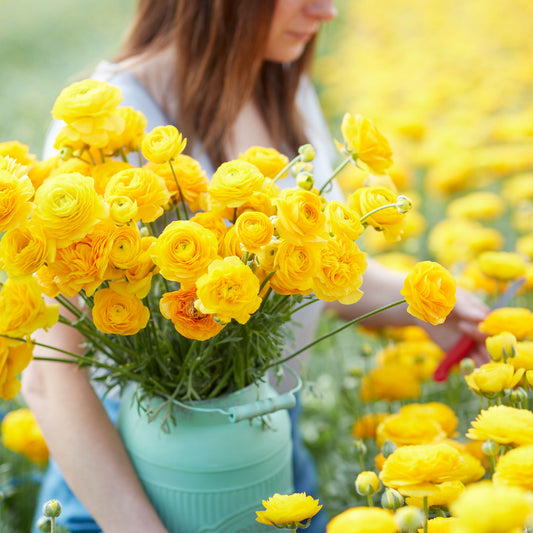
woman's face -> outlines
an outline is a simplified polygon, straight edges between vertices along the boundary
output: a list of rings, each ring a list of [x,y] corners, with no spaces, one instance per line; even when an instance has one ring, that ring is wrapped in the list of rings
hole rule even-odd
[[[290,62],[298,59],[302,54],[306,45],[318,31],[321,22],[332,20],[337,14],[334,4],[335,0],[277,0],[273,16],[266,48],[265,60],[277,62]]]

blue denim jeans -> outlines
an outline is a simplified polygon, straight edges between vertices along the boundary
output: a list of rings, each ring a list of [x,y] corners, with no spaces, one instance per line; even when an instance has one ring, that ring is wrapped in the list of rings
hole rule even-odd
[[[103,533],[81,502],[77,499],[68,486],[56,462],[51,458],[48,469],[43,479],[39,495],[36,511],[35,521],[40,517],[43,504],[50,499],[58,499],[62,506],[61,516],[57,519],[57,523],[65,527],[72,533]],[[317,485],[316,470],[312,459],[307,450],[303,446],[298,428],[298,420],[301,410],[301,405],[298,399],[295,407],[289,411],[292,425],[293,441],[293,469],[295,488],[295,492],[304,492],[308,495],[313,495],[316,499]],[[304,530],[298,530],[307,533],[325,533],[327,518],[324,511],[320,511],[313,519],[310,526]],[[118,415],[119,401],[107,398],[103,403],[111,419],[115,424]],[[38,529],[34,526],[31,533],[38,533]]]

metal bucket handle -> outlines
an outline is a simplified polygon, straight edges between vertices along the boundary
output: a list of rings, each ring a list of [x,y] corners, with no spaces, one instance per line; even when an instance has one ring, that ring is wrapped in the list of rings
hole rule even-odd
[[[255,417],[265,415],[283,409],[290,409],[294,407],[296,403],[295,395],[302,387],[302,379],[290,367],[283,365],[284,369],[289,371],[296,380],[295,386],[289,391],[271,398],[255,401],[247,404],[226,408],[228,409],[212,408],[204,408],[187,404],[174,399],[173,402],[184,408],[196,411],[210,413],[216,412],[228,416],[230,423],[235,423],[245,419],[251,419]]]

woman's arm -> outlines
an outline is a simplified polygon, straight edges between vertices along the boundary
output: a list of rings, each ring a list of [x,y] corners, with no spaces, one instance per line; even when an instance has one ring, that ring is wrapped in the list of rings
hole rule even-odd
[[[36,417],[52,455],[61,469],[68,484],[105,533],[167,533],[165,528],[156,514],[144,491],[118,433],[93,389],[86,373],[75,364],[43,361],[33,361],[23,373],[23,395]],[[38,342],[58,345],[71,352],[77,352],[83,339],[79,333],[71,327],[59,323],[47,333],[43,332],[34,336]],[[36,346],[35,355],[58,357],[58,352]]]

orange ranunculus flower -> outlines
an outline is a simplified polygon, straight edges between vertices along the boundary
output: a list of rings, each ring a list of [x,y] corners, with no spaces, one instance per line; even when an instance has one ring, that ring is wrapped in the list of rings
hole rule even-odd
[[[235,232],[236,236],[246,251],[253,253],[257,253],[260,249],[271,241],[274,229],[271,220],[264,213],[252,211],[246,211],[238,217],[235,223]]]
[[[41,268],[45,262],[47,254],[47,245],[45,236],[39,225],[29,223],[7,231],[0,241],[0,266],[8,275],[12,279],[17,280],[31,275]]]
[[[218,210],[228,208],[237,208],[249,200],[254,193],[263,191],[266,185],[265,177],[261,173],[256,166],[245,161],[237,160],[233,160],[221,164],[215,172],[208,186],[208,193],[213,209]]]
[[[346,510],[332,518],[328,523],[326,529],[326,533],[396,533],[398,529],[394,518],[394,514],[388,510],[376,507],[355,507]]]
[[[363,293],[360,289],[367,264],[366,259],[367,254],[359,250],[355,242],[342,238],[337,239],[332,238],[327,240],[326,245],[321,251],[321,265],[317,274],[313,280],[313,291],[319,299],[327,301],[338,301],[343,304],[351,304],[356,302],[362,297]]]
[[[127,196],[137,204],[138,212],[135,221],[140,220],[145,223],[151,222],[157,219],[163,212],[170,199],[170,195],[164,183],[164,179],[149,170],[142,168],[132,168],[123,170],[114,175],[107,184],[104,197],[107,200],[115,196]]]
[[[106,200],[109,206],[109,215],[111,220],[118,226],[125,225],[139,219],[138,214],[137,202],[126,196],[110,196],[106,198]]]
[[[192,211],[198,211],[200,208],[200,201],[202,197],[207,191],[208,180],[205,172],[197,161],[188,155],[180,154],[173,159],[172,164],[172,168],[167,164],[160,164],[148,163],[146,167],[165,179],[166,186],[174,202],[181,201],[180,192]]]
[[[404,414],[425,417],[436,421],[442,428],[448,437],[452,437],[454,434],[458,424],[458,419],[454,411],[446,404],[439,402],[429,402],[427,403],[414,403],[405,405],[401,407],[399,413]]]
[[[368,374],[364,376],[361,384],[360,393],[361,399],[365,402],[378,399],[392,401],[411,398],[412,399],[417,398],[421,392],[421,388],[420,379],[408,368],[402,365],[394,364],[379,368],[375,368]]]
[[[21,337],[32,333],[40,328],[49,329],[59,320],[59,305],[46,305],[37,282],[34,278],[30,278],[26,281],[18,283],[9,279],[5,281],[0,292],[0,334],[16,337]]]
[[[47,445],[40,429],[31,410],[26,408],[20,408],[15,410],[8,412],[1,422],[1,432],[3,445],[8,449],[24,455],[31,461],[43,466],[48,460],[49,454]]]
[[[382,232],[385,239],[390,242],[397,241],[401,235],[403,231],[405,223],[405,215],[400,212],[396,206],[397,200],[397,194],[388,188],[379,186],[372,187],[362,187],[353,192],[347,199],[348,206],[356,212],[361,219],[373,210],[384,206],[390,206],[382,209],[365,218],[363,223],[369,225]]]
[[[474,392],[483,394],[488,393],[488,394],[499,393],[506,389],[514,388],[521,380],[525,371],[524,368],[516,370],[510,363],[491,362],[483,365],[469,374],[465,376],[466,383]]]
[[[348,207],[341,202],[337,201],[332,201],[327,204],[325,211],[327,229],[337,237],[341,237],[350,240],[356,240],[361,234],[364,228],[360,220],[359,214],[354,210]]]
[[[120,294],[109,288],[104,288],[95,292],[94,297],[94,305],[92,310],[92,314],[95,326],[100,331],[104,333],[123,335],[133,335],[137,333],[146,326],[150,317],[150,312],[148,308],[144,306],[141,300],[133,295],[128,295]]]
[[[33,350],[34,346],[32,342],[22,342],[14,341],[1,336],[0,341],[0,398],[6,401],[13,399],[20,392],[21,384],[18,378],[19,374],[26,368],[33,358]]]
[[[34,223],[40,224],[47,238],[53,258],[53,251],[57,248],[62,248],[85,237],[97,222],[107,217],[107,206],[101,197],[95,192],[93,179],[77,173],[68,173],[48,178],[36,192],[34,201],[36,207],[32,219]]]
[[[415,317],[435,325],[443,323],[456,303],[456,282],[452,275],[443,267],[439,264],[431,261],[424,261],[418,263],[406,277],[401,292],[408,304],[407,311]]]
[[[126,153],[134,151],[140,146],[147,124],[147,120],[143,113],[128,106],[123,106],[116,109],[116,114],[123,119],[125,125],[122,133],[112,136],[104,150],[107,153],[112,154],[123,148]]]
[[[218,334],[225,326],[216,322],[212,314],[206,314],[202,313],[196,309],[194,304],[197,298],[197,294],[195,286],[190,288],[163,294],[159,305],[162,315],[166,318],[172,321],[176,329],[179,333],[187,338],[203,341],[211,338]]]
[[[146,134],[143,139],[141,145],[141,149],[144,156],[148,161],[157,164],[165,163],[174,159],[184,151],[187,141],[177,129],[174,125],[167,125],[165,126],[158,126]]]
[[[271,179],[275,178],[284,167],[288,165],[289,161],[288,157],[282,154],[273,148],[269,148],[256,146],[252,146],[242,154],[239,154],[239,159],[246,161],[256,166],[264,176]],[[283,177],[284,177],[288,174],[285,173]]]
[[[274,269],[276,273],[270,280],[272,288],[279,294],[308,294],[312,292],[314,277],[318,274],[320,267],[321,251],[324,246],[325,242],[310,242],[300,245],[296,245],[290,242],[282,241],[277,249],[274,259]]]
[[[383,174],[392,164],[392,151],[387,140],[370,120],[359,114],[354,116],[346,112],[343,118],[341,125],[341,130],[347,150],[351,153],[354,158],[361,161],[373,172],[377,174]]]
[[[258,294],[260,286],[258,278],[248,266],[243,263],[238,257],[232,256],[219,260],[215,260],[209,265],[208,272],[199,278],[196,283],[198,298],[195,304],[196,308],[202,313],[209,314],[215,314],[221,322],[226,323],[234,319],[241,324],[245,324],[253,313],[259,308],[262,300]]]
[[[138,226],[133,224],[118,227],[114,229],[112,237],[112,246],[109,255],[109,261],[112,266],[118,269],[127,270],[134,267],[142,250],[142,246],[141,235]]]
[[[59,295],[61,291],[57,285],[56,281],[53,274],[49,270],[48,266],[44,265],[35,273],[35,278],[42,293],[50,298],[54,298]]]
[[[486,276],[502,281],[510,281],[524,275],[526,271],[526,264],[523,257],[517,253],[498,251],[484,251],[478,258],[478,263],[481,270]]]
[[[195,222],[187,221],[174,221],[169,224],[160,235],[150,251],[154,263],[159,267],[164,278],[181,283],[187,288],[196,282],[197,278],[207,272],[208,267],[217,256],[218,250],[218,243],[214,233]]]
[[[103,195],[105,194],[105,190],[111,178],[120,171],[134,168],[132,165],[123,161],[110,160],[91,167],[90,174],[94,180],[94,187],[98,194]],[[88,171],[86,175],[90,175]],[[85,173],[80,170],[80,173]]]
[[[429,444],[443,441],[447,436],[440,424],[436,421],[430,418],[414,414],[404,413],[397,413],[389,416],[380,423],[376,430],[376,443],[380,449],[386,440],[390,440],[398,446],[421,444]]]
[[[356,420],[352,427],[352,437],[361,439],[368,438],[374,439],[376,435],[376,430],[380,423],[388,417],[390,413],[380,412],[375,413],[369,413],[364,415]]]
[[[0,232],[15,228],[26,222],[33,208],[31,201],[34,194],[34,188],[30,179],[25,173],[26,167],[23,167],[10,158],[0,157]]]
[[[105,82],[91,79],[86,79],[72,84],[62,90],[53,106],[52,115],[56,120],[63,120],[67,124],[62,134],[74,143],[83,143],[98,148],[104,148],[108,143],[111,137],[121,134],[125,126],[125,121],[117,112],[117,107],[122,100],[121,90]]]
[[[277,208],[277,220],[275,224],[277,231],[282,239],[289,241],[297,245],[309,242],[317,242],[325,240],[327,236],[325,223],[326,219],[323,209],[321,197],[311,192],[300,189],[284,189],[275,201]]]
[[[520,409],[502,405],[489,407],[487,410],[482,410],[475,420],[471,422],[471,428],[466,432],[466,437],[473,440],[479,440],[484,441],[489,439],[502,444],[517,446],[533,444],[533,413],[526,409]]]
[[[522,340],[533,335],[533,312],[526,308],[516,307],[504,307],[493,310],[489,313],[483,322],[479,323],[479,330],[490,335],[496,335],[503,332],[508,332],[513,334],[518,340]]]

